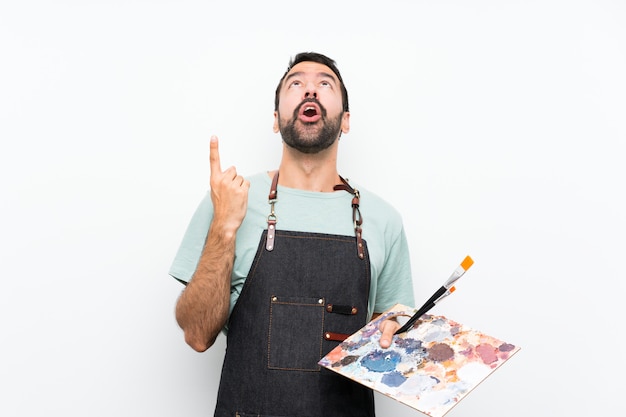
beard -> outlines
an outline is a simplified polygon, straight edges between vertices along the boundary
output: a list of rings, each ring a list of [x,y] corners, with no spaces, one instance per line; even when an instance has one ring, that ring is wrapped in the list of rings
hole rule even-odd
[[[296,108],[291,119],[283,121],[278,113],[278,122],[279,128],[283,141],[290,147],[303,153],[310,154],[317,153],[330,147],[338,138],[341,132],[341,123],[343,112],[339,114],[336,118],[328,119],[326,109],[318,102],[316,102],[320,108],[322,115],[321,119],[313,123],[303,123],[298,118],[299,108],[312,100],[307,100]]]

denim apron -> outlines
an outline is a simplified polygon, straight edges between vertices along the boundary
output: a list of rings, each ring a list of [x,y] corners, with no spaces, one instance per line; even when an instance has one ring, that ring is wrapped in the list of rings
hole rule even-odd
[[[374,398],[371,390],[336,373],[319,366],[318,361],[343,340],[366,324],[370,283],[370,266],[366,243],[360,237],[361,218],[358,209],[358,192],[345,183],[334,188],[354,193],[353,205],[356,237],[276,230],[275,211],[277,173],[270,192],[271,213],[268,219],[268,228],[263,232],[255,257],[241,293],[230,317],[226,353],[223,365],[215,413],[215,417],[374,417]]]

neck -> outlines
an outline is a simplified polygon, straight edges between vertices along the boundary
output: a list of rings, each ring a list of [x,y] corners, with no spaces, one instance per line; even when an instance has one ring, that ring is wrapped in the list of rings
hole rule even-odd
[[[279,180],[279,185],[287,187],[309,191],[324,192],[332,192],[334,186],[340,182],[337,168],[336,147],[334,146],[326,150],[316,154],[305,154],[295,151],[284,144],[283,154],[279,168],[280,173]]]

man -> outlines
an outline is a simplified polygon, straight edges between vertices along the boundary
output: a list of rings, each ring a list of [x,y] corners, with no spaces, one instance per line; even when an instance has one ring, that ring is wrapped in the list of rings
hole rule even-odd
[[[212,137],[210,145],[210,191],[194,214],[170,271],[171,275],[187,285],[177,302],[176,317],[188,344],[198,352],[208,349],[223,329],[227,334],[227,349],[223,365],[215,416],[374,416],[373,391],[317,365],[319,360],[349,335],[357,331],[371,319],[397,303],[414,305],[408,248],[400,216],[392,207],[370,192],[355,188],[338,174],[336,162],[340,135],[349,131],[348,92],[333,59],[317,53],[301,53],[294,57],[278,85],[275,98],[274,128],[283,138],[283,154],[278,170],[244,178],[233,167],[221,170],[217,137]],[[400,327],[394,320],[381,323],[381,347],[389,347],[393,333]]]

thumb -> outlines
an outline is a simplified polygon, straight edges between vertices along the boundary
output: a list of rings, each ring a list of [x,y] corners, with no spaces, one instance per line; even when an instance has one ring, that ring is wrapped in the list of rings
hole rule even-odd
[[[387,319],[380,324],[379,328],[382,334],[380,338],[379,343],[382,348],[389,348],[391,345],[394,333],[399,329],[399,324],[395,320],[391,320]]]

